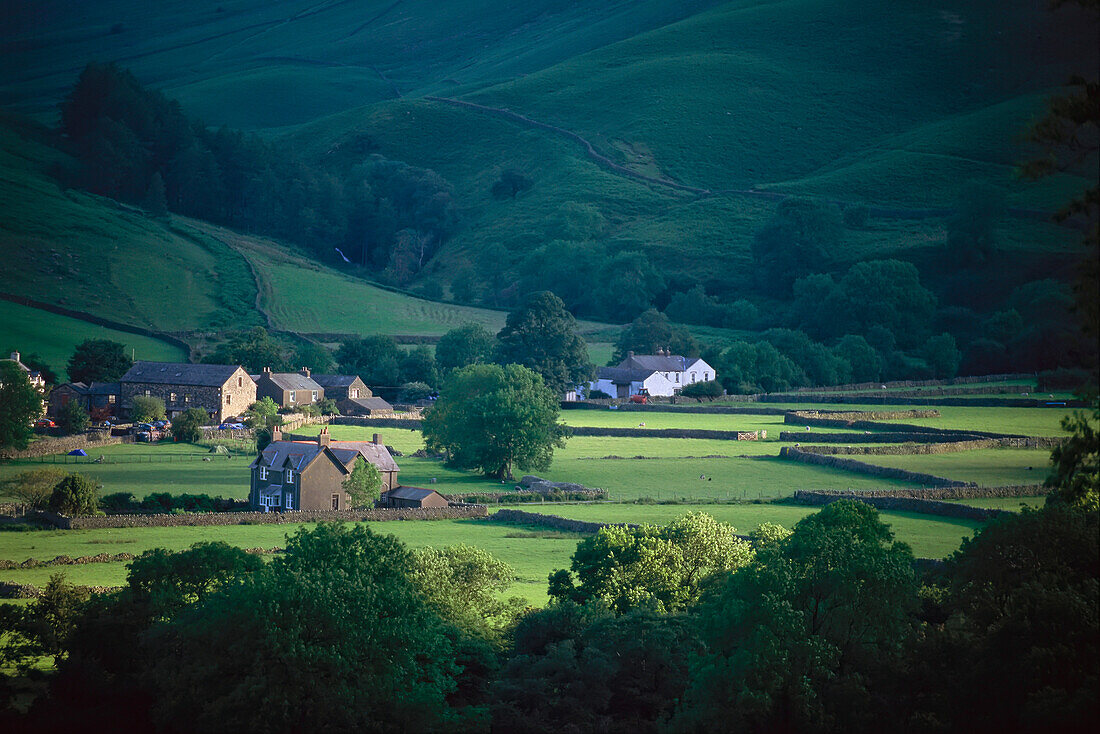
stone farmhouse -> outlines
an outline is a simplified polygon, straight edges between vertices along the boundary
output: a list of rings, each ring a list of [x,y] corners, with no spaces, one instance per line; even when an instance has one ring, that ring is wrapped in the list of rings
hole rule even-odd
[[[375,396],[359,376],[327,374],[316,374],[311,377],[325,390],[325,397],[335,400],[338,408],[343,415],[380,416],[385,417],[393,414],[393,406],[383,399]]]
[[[273,440],[250,466],[251,474],[249,500],[252,506],[261,511],[332,510],[352,509],[351,499],[343,487],[343,483],[352,471],[358,458],[362,457],[377,468],[382,478],[382,491],[387,492],[398,486],[396,478],[400,469],[376,433],[372,442],[339,442],[331,440],[327,428],[323,428],[316,441],[286,441],[278,429],[273,432]]]
[[[118,400],[121,388],[119,382],[94,382],[86,384],[80,381],[57,386],[50,394],[47,414],[51,417],[57,417],[70,402],[78,402],[93,421],[101,421],[118,416]]]
[[[141,395],[161,398],[165,403],[167,415],[170,419],[192,408],[200,408],[208,414],[213,422],[220,422],[244,412],[256,399],[256,384],[241,366],[137,361],[120,380],[119,402],[124,415],[128,415],[135,397]]]
[[[598,368],[597,379],[590,384],[590,390],[599,390],[617,398],[625,398],[638,394],[644,388],[651,396],[672,396],[688,385],[716,379],[715,370],[702,359],[672,355],[668,350],[659,350],[656,355],[635,355],[632,351],[627,353],[627,357],[616,367]]]
[[[293,407],[318,403],[326,399],[325,388],[310,377],[310,369],[304,368],[298,373],[273,373],[270,368],[264,368],[261,374],[251,376],[255,382],[257,399],[270,396],[279,407]]]

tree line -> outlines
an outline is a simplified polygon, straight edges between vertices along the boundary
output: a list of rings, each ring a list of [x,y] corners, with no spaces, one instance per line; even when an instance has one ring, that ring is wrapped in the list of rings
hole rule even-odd
[[[57,673],[42,677],[45,688],[25,714],[12,705],[24,691],[18,679],[4,676],[2,722],[23,731],[50,731],[77,724],[86,729],[125,717],[134,731],[312,730],[522,732],[593,731],[620,732],[821,732],[1092,731],[1098,716],[1097,513],[1057,498],[1042,508],[991,521],[940,567],[924,571],[873,508],[855,501],[837,501],[786,529],[771,523],[757,528],[746,542],[705,514],[689,514],[663,527],[607,527],[579,542],[569,567],[550,574],[548,606],[535,610],[507,593],[516,572],[484,551],[466,546],[413,550],[362,525],[323,524],[298,530],[270,564],[224,543],[199,543],[184,551],[150,550],[132,562],[122,590],[92,595],[56,574],[29,606],[0,605],[0,662],[28,677],[41,656],[54,657]]]

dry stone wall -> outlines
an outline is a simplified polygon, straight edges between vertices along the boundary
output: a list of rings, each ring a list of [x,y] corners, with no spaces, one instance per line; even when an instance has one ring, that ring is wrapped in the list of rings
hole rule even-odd
[[[915,512],[940,516],[982,521],[1013,513],[1003,510],[973,507],[967,505],[936,500],[897,496],[872,496],[862,493],[836,493],[805,491],[795,491],[794,500],[802,504],[820,506],[844,499],[859,501],[881,510]]]
[[[867,475],[897,479],[930,486],[977,486],[973,483],[959,481],[922,473],[914,472],[892,467],[877,466],[856,460],[818,454],[793,447],[782,447],[779,457],[804,463],[819,465]]]
[[[61,529],[90,529],[142,527],[207,526],[249,524],[285,524],[330,521],[350,522],[367,521],[375,522],[386,521],[460,519],[487,516],[487,508],[483,505],[456,504],[451,506],[438,508],[386,508],[338,511],[247,512],[128,515],[64,517],[54,516],[53,523]]]
[[[568,532],[593,533],[604,527],[615,526],[621,526],[635,528],[640,526],[635,524],[623,523],[602,523],[579,521],[556,516],[508,509],[502,509],[494,513],[491,517],[492,521],[508,522],[539,526]]]
[[[929,443],[920,443],[910,442],[899,445],[881,446],[800,446],[802,451],[826,455],[915,455],[938,454],[998,448],[1050,448],[1061,443],[1063,439],[1034,437],[1023,439],[1016,438],[963,440]]]
[[[128,437],[114,436],[107,435],[107,431],[96,431],[91,433],[60,437],[40,437],[34,441],[24,450],[6,450],[0,451],[0,459],[35,458],[55,454],[64,454],[77,449],[93,449],[99,447],[124,443]]]

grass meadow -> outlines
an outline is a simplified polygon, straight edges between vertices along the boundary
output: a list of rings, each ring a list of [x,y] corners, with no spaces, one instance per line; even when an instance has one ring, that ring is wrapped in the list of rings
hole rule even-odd
[[[10,351],[20,351],[24,354],[37,353],[63,380],[67,363],[77,345],[85,339],[109,339],[124,345],[126,354],[132,354],[138,359],[157,361],[187,361],[188,355],[178,346],[153,338],[124,332],[22,305],[0,300],[0,349],[5,358]]]

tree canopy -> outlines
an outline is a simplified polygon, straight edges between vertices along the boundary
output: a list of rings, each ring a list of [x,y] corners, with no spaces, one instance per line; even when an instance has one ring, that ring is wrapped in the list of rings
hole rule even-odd
[[[629,350],[639,354],[653,354],[659,349],[668,349],[674,354],[679,354],[689,358],[699,356],[700,349],[699,344],[685,328],[671,324],[667,316],[654,309],[648,309],[635,318],[621,333],[617,342],[612,362],[616,364],[625,359]]]
[[[86,339],[76,347],[67,364],[67,372],[71,381],[78,381],[86,383],[118,381],[132,366],[132,358],[126,354],[124,345],[107,339]]]
[[[31,383],[26,373],[16,364],[9,360],[2,360],[0,364],[0,448],[26,449],[32,433],[31,423],[42,414],[43,405],[41,396]]]
[[[560,395],[591,378],[593,371],[584,340],[576,334],[576,320],[565,308],[560,298],[547,290],[531,294],[519,308],[509,314],[505,325],[497,335],[498,343],[495,360],[501,364],[517,364],[529,368],[540,375],[548,388],[556,395]]]
[[[356,460],[352,471],[343,483],[343,487],[350,497],[353,507],[367,507],[372,506],[374,501],[378,500],[383,482],[380,474],[375,466],[359,455]]]
[[[440,338],[435,350],[435,358],[438,369],[444,376],[453,370],[473,364],[486,363],[491,361],[495,345],[495,337],[479,324],[466,324],[449,331]]]
[[[564,446],[565,427],[557,422],[559,411],[558,397],[545,386],[541,376],[522,365],[510,364],[503,367],[496,365],[473,365],[454,371],[445,381],[435,405],[425,415],[423,426],[424,440],[431,451],[447,451],[449,464],[461,468],[477,468],[488,476],[504,479],[511,478],[513,466],[525,471],[547,469],[552,461],[554,448]]]

